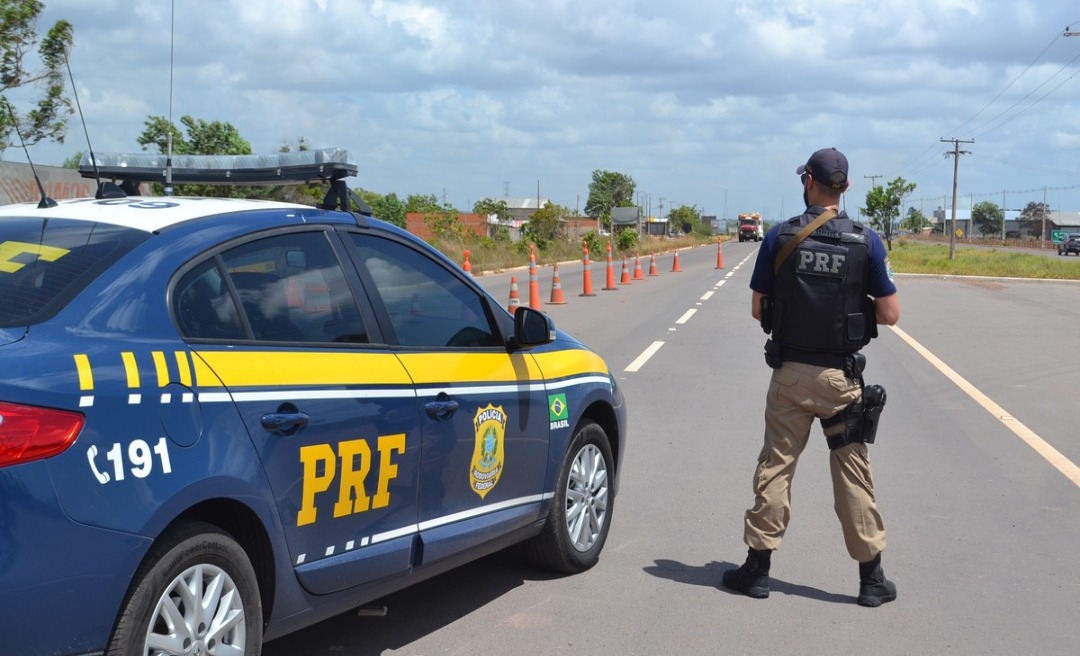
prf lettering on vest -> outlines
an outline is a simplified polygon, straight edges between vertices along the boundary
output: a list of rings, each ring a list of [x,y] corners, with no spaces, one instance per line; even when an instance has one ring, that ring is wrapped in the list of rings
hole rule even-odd
[[[404,433],[376,437],[379,462],[378,478],[374,495],[369,497],[366,483],[372,468],[373,458],[372,450],[367,440],[359,439],[341,442],[336,445],[336,449],[330,444],[318,444],[301,447],[299,456],[303,469],[302,502],[297,515],[297,527],[315,523],[317,519],[316,497],[330,490],[332,485],[337,484],[337,500],[333,507],[333,517],[338,518],[388,506],[390,501],[389,484],[398,475],[398,466],[393,460],[393,454],[402,455],[405,451],[406,437]]]
[[[832,253],[804,250],[799,252],[798,272],[802,272],[829,275],[837,275],[841,272],[846,261],[846,255],[839,253]]]

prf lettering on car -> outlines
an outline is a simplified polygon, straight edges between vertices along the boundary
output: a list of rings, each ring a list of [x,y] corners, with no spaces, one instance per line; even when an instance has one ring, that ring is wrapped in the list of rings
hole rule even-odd
[[[303,470],[302,501],[297,516],[297,527],[315,523],[317,519],[316,496],[327,492],[336,482],[338,495],[333,508],[333,517],[338,518],[388,506],[390,502],[389,483],[397,477],[398,467],[393,460],[393,454],[401,455],[405,453],[406,437],[404,433],[376,437],[376,444],[379,460],[379,472],[374,496],[369,497],[366,484],[372,468],[373,458],[371,446],[366,439],[351,440],[338,443],[336,449],[330,444],[319,444],[302,447],[299,455]]]

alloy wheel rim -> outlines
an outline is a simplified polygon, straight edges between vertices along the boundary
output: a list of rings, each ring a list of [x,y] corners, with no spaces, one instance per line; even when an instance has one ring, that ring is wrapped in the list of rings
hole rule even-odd
[[[234,581],[223,569],[207,564],[200,564],[187,569],[173,580],[159,599],[146,634],[145,653],[149,656],[243,656],[246,646],[245,611],[240,593]]]
[[[601,451],[594,444],[588,444],[579,451],[573,460],[568,479],[566,493],[566,519],[569,538],[575,549],[581,552],[587,551],[594,546],[601,535],[606,521],[608,500],[608,479],[607,464]]]

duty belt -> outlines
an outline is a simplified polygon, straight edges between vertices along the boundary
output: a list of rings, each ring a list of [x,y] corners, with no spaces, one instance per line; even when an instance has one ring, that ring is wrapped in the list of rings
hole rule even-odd
[[[784,346],[782,350],[782,360],[786,362],[793,362],[831,368],[841,369],[845,369],[845,364],[849,354],[820,352],[810,351]]]

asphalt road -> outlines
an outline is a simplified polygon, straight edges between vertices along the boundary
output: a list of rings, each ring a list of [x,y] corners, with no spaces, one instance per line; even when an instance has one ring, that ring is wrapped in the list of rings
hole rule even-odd
[[[719,588],[720,573],[744,559],[742,511],[752,502],[751,478],[761,439],[764,399],[769,373],[761,354],[765,337],[749,315],[749,280],[756,244],[725,243],[720,270],[715,246],[680,252],[680,272],[672,272],[672,254],[656,258],[659,275],[605,292],[605,263],[593,263],[594,297],[580,297],[584,279],[580,262],[559,266],[566,305],[549,305],[552,268],[541,268],[537,284],[543,309],[561,326],[597,350],[617,373],[630,407],[630,441],[609,539],[599,565],[580,576],[554,577],[531,569],[510,549],[381,600],[386,617],[362,617],[349,613],[265,645],[267,656],[301,655],[562,654],[1076,654],[1080,611],[1080,438],[1075,427],[1080,371],[1073,360],[1080,351],[1080,283],[899,276],[902,312],[898,331],[886,328],[868,349],[867,382],[885,385],[889,398],[872,455],[877,495],[889,537],[883,566],[899,588],[899,600],[874,610],[856,606],[857,565],[847,557],[832,506],[825,442],[817,428],[794,483],[793,519],[782,547],[773,557],[772,597],[756,601]],[[480,279],[498,299],[509,298],[510,272]],[[524,304],[529,302],[528,271],[516,274]]]

